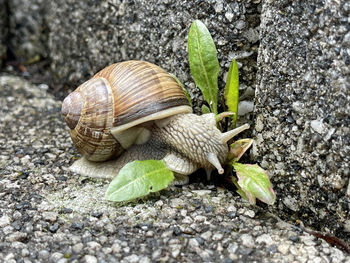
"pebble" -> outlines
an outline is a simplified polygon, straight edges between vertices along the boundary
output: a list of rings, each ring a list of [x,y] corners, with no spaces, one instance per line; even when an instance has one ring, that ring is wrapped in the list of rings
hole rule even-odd
[[[170,205],[173,208],[181,208],[185,206],[184,200],[180,198],[173,198],[172,200],[171,198]]]
[[[152,254],[152,260],[156,260],[161,256],[162,250],[160,249],[156,249]]]
[[[119,243],[115,243],[112,245],[112,249],[113,253],[117,253],[116,254],[121,252],[121,248],[122,249]]]
[[[212,213],[214,211],[214,207],[212,206],[205,206],[204,209],[205,212],[208,213]]]
[[[91,241],[87,243],[87,247],[90,249],[95,251],[100,249],[101,247],[102,246],[98,243],[94,241]]]
[[[285,243],[281,243],[283,244],[279,244],[277,247],[278,251],[284,255],[288,253],[290,245]]]
[[[56,233],[59,228],[59,224],[57,223],[55,223],[49,227],[49,231],[52,233]]]
[[[40,259],[45,260],[49,258],[50,254],[50,252],[46,250],[40,250],[38,253],[39,260]]]
[[[54,222],[57,220],[58,214],[55,212],[43,212],[42,214],[43,218],[45,221]]]
[[[176,248],[172,250],[171,253],[172,257],[175,258],[179,255],[181,250],[178,248]]]
[[[300,242],[300,240],[299,236],[293,235],[294,236],[290,236],[288,239],[294,242]]]
[[[199,246],[199,243],[197,239],[195,238],[191,238],[189,241],[189,246],[193,248],[195,248]]]
[[[256,242],[260,244],[263,243],[265,243],[267,247],[268,246],[269,246],[273,244],[274,244],[274,242],[269,234],[264,234],[256,238]]]
[[[208,231],[207,231],[201,234],[201,237],[205,240],[207,241],[211,239],[212,233],[210,230]]]
[[[64,255],[62,253],[58,252],[55,252],[51,254],[50,258],[50,262],[55,263],[62,258],[64,258]]]
[[[75,253],[79,254],[82,250],[84,246],[83,243],[78,243],[74,245],[73,245],[72,249],[74,253]]]
[[[135,254],[132,254],[132,255],[125,257],[124,256],[124,260],[125,260],[130,263],[138,263],[139,261],[139,256]]]
[[[11,222],[11,218],[7,215],[2,215],[4,216],[0,217],[0,227],[4,227],[10,224]]]
[[[140,256],[139,263],[151,263],[151,260],[146,256],[142,256],[141,258]]]
[[[11,242],[19,241],[23,241],[27,238],[27,234],[22,232],[17,232],[13,233],[6,237],[6,241]]]
[[[233,16],[234,16],[232,12],[227,12],[226,11],[225,16],[229,22],[232,22]]]
[[[27,248],[23,248],[21,251],[21,256],[23,257],[27,257],[30,253],[28,249]]]
[[[254,240],[252,236],[248,234],[242,234],[240,238],[242,241],[243,245],[249,248],[253,248],[255,245],[255,244]]]
[[[83,257],[85,263],[97,263],[98,261],[96,257],[91,255],[85,255],[84,258]]]
[[[221,233],[215,233],[212,237],[213,240],[218,241],[222,240],[223,236],[223,234]]]
[[[244,215],[250,217],[250,218],[254,218],[255,216],[255,212],[252,210],[246,210],[244,213]]]
[[[326,129],[324,124],[323,124],[322,120],[312,120],[310,123],[311,128],[315,131],[320,134],[323,134],[325,130]]]
[[[194,221],[197,222],[205,222],[207,219],[207,217],[200,215],[198,215],[194,217]]]
[[[82,230],[84,228],[84,224],[83,223],[79,223],[75,222],[76,223],[72,223],[71,228],[75,229],[76,230]]]
[[[231,211],[227,213],[227,216],[232,219],[234,219],[237,215],[235,211]]]
[[[253,112],[254,108],[254,102],[252,101],[240,101],[238,107],[238,116],[243,116],[249,113]]]
[[[150,230],[148,231],[147,231],[145,235],[147,236],[145,237],[153,237],[154,236],[154,232]]]
[[[74,211],[70,208],[65,208],[65,207],[61,209],[60,212],[61,213],[65,214],[69,214],[73,212]]]
[[[300,237],[301,243],[302,241],[305,245],[310,246],[314,246],[315,244],[315,240],[314,242],[315,237],[310,235],[306,235],[308,236],[302,236]]]
[[[194,191],[191,191],[199,196],[203,196],[208,195],[213,191],[209,190],[193,190]]]

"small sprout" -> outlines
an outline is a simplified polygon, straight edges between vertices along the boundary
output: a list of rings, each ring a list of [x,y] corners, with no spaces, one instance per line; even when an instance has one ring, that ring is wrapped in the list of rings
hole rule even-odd
[[[272,185],[266,172],[266,171],[257,165],[234,163],[233,166],[236,171],[238,179],[237,183],[239,187],[238,192],[240,194],[244,197],[244,195],[251,204],[256,204],[256,198],[270,205],[274,203],[276,199],[276,196],[272,188]],[[244,194],[243,196],[242,191]]]
[[[230,66],[226,82],[225,91],[224,98],[225,96],[225,102],[227,106],[229,111],[234,113],[234,115],[232,115],[232,128],[236,128],[236,122],[238,110],[239,92],[239,76],[237,63],[235,59],[233,59]]]
[[[247,139],[241,139],[237,141],[236,141],[230,145],[230,149],[228,157],[228,161],[232,163],[239,161],[239,160],[244,153],[249,149],[253,142],[253,139],[245,138]]]

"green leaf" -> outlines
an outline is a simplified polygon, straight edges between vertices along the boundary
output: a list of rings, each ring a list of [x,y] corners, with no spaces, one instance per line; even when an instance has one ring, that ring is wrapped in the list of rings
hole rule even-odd
[[[170,73],[169,73],[171,77],[175,79],[176,82],[180,85],[184,92],[186,96],[191,107],[192,108],[193,106],[190,96],[187,90],[185,89],[183,84],[182,83],[174,74]]]
[[[249,200],[245,193],[242,189],[238,184],[236,179],[232,176],[231,175],[231,179],[233,183],[234,183],[237,188],[236,192],[244,199],[248,201],[249,201]],[[253,204],[255,204],[254,202]]]
[[[257,198],[266,203],[271,205],[275,202],[276,198],[275,194],[272,188],[272,186],[266,171],[257,165],[245,164],[237,163],[233,163],[233,166],[236,171],[237,176],[239,180],[237,182],[241,189],[238,189],[244,192],[248,199],[251,204],[255,204]]]
[[[139,197],[145,196],[151,192],[156,192],[161,190],[167,187],[170,182],[174,180],[173,172],[168,169],[163,161],[151,160],[145,161],[134,161],[127,164],[121,169],[117,176],[113,179],[108,188],[105,196],[107,200],[112,201],[127,201],[135,199]]]
[[[234,129],[236,126],[236,122],[238,110],[239,92],[239,76],[237,63],[235,59],[233,59],[230,66],[227,78],[224,97],[225,97],[225,102],[228,108],[228,111],[235,113],[232,117],[232,125]]]
[[[196,84],[200,89],[202,93],[204,98],[211,108],[211,112],[217,114],[217,104],[218,84],[217,82],[220,69],[219,63],[217,57],[217,53],[215,45],[213,40],[208,30],[204,24],[200,20],[195,20],[192,24],[189,31],[188,38],[188,51],[190,68],[192,76]]]
[[[205,105],[203,104],[201,108],[202,114],[206,114],[211,112],[209,108]]]

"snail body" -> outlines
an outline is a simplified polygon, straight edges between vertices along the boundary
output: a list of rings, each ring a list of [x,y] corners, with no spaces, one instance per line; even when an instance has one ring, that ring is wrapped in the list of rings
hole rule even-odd
[[[227,141],[241,131],[250,127],[246,125],[222,134],[216,127],[215,115],[211,113],[199,116],[194,114],[181,87],[168,73],[156,65],[142,61],[126,61],[111,65],[100,71],[91,79],[81,85],[64,99],[62,107],[62,113],[69,128],[71,137],[76,147],[83,157],[72,165],[71,170],[85,176],[109,178],[113,178],[125,164],[131,161],[153,159],[164,160],[168,168],[178,175],[186,176],[201,168],[205,168],[208,174],[216,167],[219,173],[223,173],[222,165],[225,161],[228,153]]]

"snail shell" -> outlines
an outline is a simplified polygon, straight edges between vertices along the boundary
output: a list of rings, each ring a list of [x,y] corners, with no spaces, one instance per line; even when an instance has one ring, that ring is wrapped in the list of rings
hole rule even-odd
[[[163,69],[151,63],[142,61],[125,61],[108,66],[99,72],[91,79],[82,84],[63,101],[62,113],[69,128],[71,137],[78,151],[90,161],[103,161],[115,158],[128,148],[135,143],[144,143],[147,139],[147,128],[152,121],[163,119],[181,113],[193,112],[180,85]]]

